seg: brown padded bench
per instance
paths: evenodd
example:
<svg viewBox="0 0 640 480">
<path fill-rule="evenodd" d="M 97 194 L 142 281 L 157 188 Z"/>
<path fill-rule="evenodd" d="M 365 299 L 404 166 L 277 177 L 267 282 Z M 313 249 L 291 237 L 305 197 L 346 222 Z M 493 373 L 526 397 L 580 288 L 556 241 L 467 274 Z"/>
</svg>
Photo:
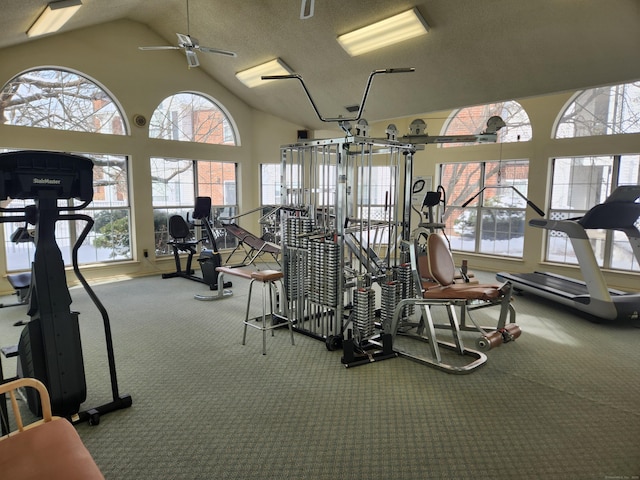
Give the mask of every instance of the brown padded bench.
<svg viewBox="0 0 640 480">
<path fill-rule="evenodd" d="M 64 418 L 52 416 L 49 395 L 43 383 L 31 378 L 23 378 L 0 385 L 0 399 L 4 399 L 4 394 L 9 394 L 17 430 L 0 438 L 0 470 L 3 479 L 28 480 L 80 480 L 105 479 L 72 424 Z M 15 390 L 22 387 L 35 388 L 39 393 L 42 406 L 43 418 L 24 427 L 16 398 Z"/>
</svg>

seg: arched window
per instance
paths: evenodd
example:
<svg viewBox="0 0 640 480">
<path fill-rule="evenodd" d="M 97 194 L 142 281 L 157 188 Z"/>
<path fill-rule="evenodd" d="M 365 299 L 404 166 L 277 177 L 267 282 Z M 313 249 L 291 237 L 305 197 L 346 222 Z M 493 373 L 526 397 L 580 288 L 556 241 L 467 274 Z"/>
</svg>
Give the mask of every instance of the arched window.
<svg viewBox="0 0 640 480">
<path fill-rule="evenodd" d="M 125 135 L 127 128 L 124 115 L 115 99 L 102 87 L 84 75 L 59 68 L 42 68 L 28 71 L 15 77 L 5 84 L 0 92 L 0 123 L 11 125 L 100 134 Z M 94 163 L 93 200 L 85 211 L 96 220 L 93 230 L 78 251 L 79 264 L 87 264 L 118 260 L 128 260 L 132 258 L 130 235 L 130 205 L 128 191 L 128 158 L 122 155 L 76 152 L 71 152 L 87 155 Z M 29 238 L 12 239 L 13 235 L 24 223 L 3 223 L 7 271 L 29 270 L 33 257 L 33 244 Z M 59 221 L 56 227 L 56 238 L 66 265 L 71 265 L 72 251 L 80 231 L 75 221 Z M 8 207 L 21 207 L 32 201 L 13 199 Z M 12 145 L 0 144 L 0 152 Z"/>
<path fill-rule="evenodd" d="M 634 152 L 626 154 L 603 155 L 597 154 L 553 158 L 553 165 L 549 218 L 559 220 L 581 216 L 594 206 L 603 202 L 619 185 L 637 185 L 640 181 L 640 154 Z M 595 88 L 577 92 L 556 119 L 555 138 L 572 138 L 594 136 L 640 133 L 640 82 L 631 83 Z M 617 270 L 640 271 L 640 267 L 634 257 L 631 244 L 622 232 L 601 229 L 587 231 L 599 265 L 604 268 Z M 576 264 L 578 260 L 567 234 L 550 230 L 547 234 L 546 260 L 559 263 Z M 635 224 L 640 227 L 640 218 Z"/>
<path fill-rule="evenodd" d="M 182 92 L 165 98 L 155 110 L 150 121 L 149 132 L 150 138 L 214 144 L 237 145 L 237 136 L 231 119 L 223 109 L 210 99 L 201 94 Z"/>
<path fill-rule="evenodd" d="M 211 217 L 215 226 L 219 227 L 218 218 L 233 215 L 237 212 L 236 183 L 237 164 L 231 162 L 151 157 L 154 221 L 156 236 L 156 255 L 171 254 L 166 245 L 170 239 L 168 235 L 168 219 L 175 214 L 184 215 L 193 208 L 195 196 L 208 196 L 212 198 L 212 208 Z M 155 110 L 150 121 L 149 138 L 234 146 L 238 144 L 233 121 L 221 106 L 202 94 L 187 92 L 181 92 L 165 98 Z M 227 238 L 223 228 L 215 228 L 218 234 L 216 248 L 224 248 L 235 246 L 234 240 Z"/>
<path fill-rule="evenodd" d="M 498 133 L 497 141 L 502 143 L 532 140 L 532 131 L 529 117 L 521 104 L 515 101 L 507 101 L 463 108 L 453 112 L 443 128 L 442 135 L 461 135 L 478 134 L 485 130 L 487 120 L 492 116 L 500 116 L 506 124 Z M 442 147 L 469 145 L 462 143 L 442 144 Z"/>
<path fill-rule="evenodd" d="M 5 85 L 0 93 L 0 123 L 51 129 L 121 135 L 126 135 L 126 126 L 120 109 L 110 94 L 92 80 L 80 74 L 61 69 L 48 68 L 27 71 L 13 78 Z"/>
<path fill-rule="evenodd" d="M 569 138 L 602 135 L 610 135 L 636 133 L 640 133 L 640 81 L 637 82 L 596 88 L 585 90 L 576 94 L 556 121 L 555 138 Z"/>
</svg>

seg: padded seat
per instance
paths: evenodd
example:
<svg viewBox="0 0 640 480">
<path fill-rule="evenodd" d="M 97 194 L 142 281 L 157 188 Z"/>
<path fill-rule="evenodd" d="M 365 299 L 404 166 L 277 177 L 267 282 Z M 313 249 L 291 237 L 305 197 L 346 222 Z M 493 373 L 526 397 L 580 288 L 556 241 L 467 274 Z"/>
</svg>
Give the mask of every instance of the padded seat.
<svg viewBox="0 0 640 480">
<path fill-rule="evenodd" d="M 423 291 L 423 298 L 442 299 L 449 299 L 483 300 L 490 301 L 499 298 L 501 295 L 500 285 L 466 284 L 453 284 L 444 286 L 440 285 L 433 286 L 428 288 Z"/>
<path fill-rule="evenodd" d="M 9 392 L 18 430 L 0 438 L 0 470 L 3 479 L 28 480 L 80 480 L 105 479 L 81 439 L 73 425 L 65 419 L 51 415 L 51 407 L 48 393 L 44 385 L 35 379 L 25 378 L 0 385 L 0 399 L 4 400 L 4 393 Z M 22 387 L 32 387 L 38 390 L 42 403 L 43 419 L 23 427 L 14 391 Z"/>
<path fill-rule="evenodd" d="M 455 283 L 455 265 L 449 248 L 442 235 L 433 233 L 428 235 L 426 243 L 426 254 L 419 254 L 417 261 L 420 272 L 433 281 L 422 281 L 423 293 L 423 299 L 441 299 L 478 300 L 493 301 L 505 295 L 505 284 Z"/>
</svg>

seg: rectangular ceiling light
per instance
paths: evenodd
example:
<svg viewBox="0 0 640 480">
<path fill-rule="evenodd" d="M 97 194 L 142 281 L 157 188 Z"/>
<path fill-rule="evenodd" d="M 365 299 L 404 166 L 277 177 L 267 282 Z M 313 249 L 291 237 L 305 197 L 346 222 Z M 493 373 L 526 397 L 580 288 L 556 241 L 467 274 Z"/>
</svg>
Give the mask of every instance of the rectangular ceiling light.
<svg viewBox="0 0 640 480">
<path fill-rule="evenodd" d="M 59 30 L 77 11 L 82 5 L 81 0 L 65 0 L 49 3 L 27 32 L 27 37 L 33 37 L 55 32 Z"/>
<path fill-rule="evenodd" d="M 407 11 L 351 32 L 343 35 L 339 36 L 337 40 L 350 56 L 356 56 L 412 38 L 425 34 L 429 31 L 429 27 L 416 8 Z"/>
<path fill-rule="evenodd" d="M 262 80 L 261 76 L 276 75 L 288 75 L 293 73 L 289 67 L 280 59 L 277 58 L 267 62 L 240 72 L 236 72 L 236 77 L 249 88 L 252 88 L 269 82 L 274 80 Z"/>
</svg>

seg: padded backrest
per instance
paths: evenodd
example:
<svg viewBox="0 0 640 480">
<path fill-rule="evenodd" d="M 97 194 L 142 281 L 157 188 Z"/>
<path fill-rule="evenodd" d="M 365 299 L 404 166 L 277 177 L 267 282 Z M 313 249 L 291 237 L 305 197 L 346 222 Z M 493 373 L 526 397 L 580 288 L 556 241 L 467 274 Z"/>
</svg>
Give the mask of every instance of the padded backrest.
<svg viewBox="0 0 640 480">
<path fill-rule="evenodd" d="M 211 197 L 197 197 L 196 200 L 193 214 L 193 218 L 197 220 L 205 219 L 209 217 L 211 212 L 211 206 L 212 202 Z"/>
<path fill-rule="evenodd" d="M 178 215 L 174 215 L 169 218 L 169 233 L 172 238 L 177 239 L 187 239 L 190 235 L 190 230 L 189 226 L 182 216 Z"/>
<path fill-rule="evenodd" d="M 450 285 L 454 283 L 455 270 L 455 266 L 448 244 L 441 234 L 432 233 L 427 238 L 427 249 L 428 269 L 429 277 L 434 279 L 440 284 L 444 286 Z"/>
</svg>

